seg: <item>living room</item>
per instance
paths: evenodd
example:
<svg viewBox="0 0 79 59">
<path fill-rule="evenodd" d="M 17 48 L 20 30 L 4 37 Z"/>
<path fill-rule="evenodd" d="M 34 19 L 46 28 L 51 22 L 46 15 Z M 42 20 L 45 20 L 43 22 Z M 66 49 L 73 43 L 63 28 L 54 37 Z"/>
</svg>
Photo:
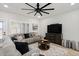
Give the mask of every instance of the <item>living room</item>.
<svg viewBox="0 0 79 59">
<path fill-rule="evenodd" d="M 78 18 L 79 12 L 79 3 L 71 4 L 72 3 L 0 3 L 0 25 L 1 27 L 0 34 L 1 32 L 0 37 L 2 40 L 2 35 L 4 39 L 4 35 L 11 36 L 15 35 L 20 37 L 23 34 L 26 34 L 27 32 L 27 36 L 33 34 L 31 35 L 36 35 L 36 36 L 28 38 L 26 39 L 28 40 L 24 40 L 23 38 L 22 42 L 30 43 L 29 44 L 29 48 L 30 46 L 32 50 L 33 48 L 32 52 L 27 53 L 23 52 L 23 54 L 22 54 L 18 52 L 17 53 L 7 54 L 10 52 L 4 53 L 6 52 L 0 52 L 5 54 L 0 54 L 0 55 L 4 55 L 4 56 L 8 55 L 12 54 L 10 55 L 16 55 L 14 56 L 18 55 L 31 56 L 37 55 L 38 57 L 38 55 L 43 56 L 68 56 L 77 55 L 78 57 L 79 53 L 79 39 L 78 41 L 79 36 L 78 32 L 79 28 L 78 23 L 79 25 L 78 21 L 79 17 Z M 46 33 L 48 33 L 48 25 L 52 25 L 50 24 L 62 24 L 62 28 L 61 37 L 62 41 L 61 45 L 54 43 L 53 42 L 51 43 L 47 42 L 50 40 L 46 37 Z M 26 13 L 30 12 L 30 10 L 26 10 L 26 9 L 30 9 L 32 8 L 28 5 L 35 6 L 37 9 L 37 5 L 39 4 L 40 7 L 45 6 L 47 4 L 51 4 L 45 7 L 48 9 L 49 8 L 54 8 L 54 11 L 53 9 L 48 11 L 47 13 L 50 13 L 48 14 L 40 12 L 42 13 L 42 17 L 40 13 L 38 13 L 34 16 L 35 13 L 28 14 Z M 40 43 L 41 45 L 43 40 L 44 42 L 45 40 L 43 39 L 46 39 L 48 46 L 42 50 L 42 49 L 38 47 Z M 5 45 L 1 42 L 5 41 L 0 40 L 0 47 L 4 46 Z M 42 40 L 41 42 L 37 42 L 40 40 Z M 66 44 L 65 40 L 66 41 L 69 40 Z M 16 42 L 17 42 L 17 40 L 13 40 Z M 9 40 L 7 44 L 10 43 Z M 71 45 L 70 42 L 73 42 Z M 1 49 L 0 51 L 2 51 L 2 47 Z M 5 47 L 4 51 L 6 49 Z M 35 48 L 36 50 L 36 51 L 34 50 Z M 8 40 L 6 37 L 5 38 Z M 21 42 L 20 39 L 19 41 Z M 49 48 L 47 47 L 50 46 Z M 20 33 L 21 35 L 19 35 Z M 30 33 L 32 34 L 29 34 Z M 22 40 L 22 37 L 21 38 Z M 53 47 L 52 45 L 53 44 Z"/>
</svg>

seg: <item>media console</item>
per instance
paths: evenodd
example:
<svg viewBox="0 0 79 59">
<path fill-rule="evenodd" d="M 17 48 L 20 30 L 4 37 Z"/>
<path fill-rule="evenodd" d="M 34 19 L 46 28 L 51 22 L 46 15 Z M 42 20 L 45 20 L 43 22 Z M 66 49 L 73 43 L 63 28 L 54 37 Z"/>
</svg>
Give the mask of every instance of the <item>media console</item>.
<svg viewBox="0 0 79 59">
<path fill-rule="evenodd" d="M 61 45 L 62 45 L 62 24 L 51 24 L 47 26 L 47 27 L 46 40 L 47 38 L 50 42 L 55 43 Z"/>
<path fill-rule="evenodd" d="M 55 43 L 61 45 L 62 45 L 62 34 L 52 33 L 46 33 L 46 39 L 53 43 Z"/>
</svg>

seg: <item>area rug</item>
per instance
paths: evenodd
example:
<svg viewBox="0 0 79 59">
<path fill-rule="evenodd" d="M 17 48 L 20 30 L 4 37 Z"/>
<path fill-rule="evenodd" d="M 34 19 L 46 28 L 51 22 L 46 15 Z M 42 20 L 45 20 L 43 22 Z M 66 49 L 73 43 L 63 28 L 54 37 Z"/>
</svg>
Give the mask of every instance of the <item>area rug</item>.
<svg viewBox="0 0 79 59">
<path fill-rule="evenodd" d="M 61 46 L 53 43 L 50 43 L 50 48 L 47 50 L 40 50 L 38 47 L 38 42 L 34 43 L 29 45 L 30 48 L 35 50 L 35 49 L 41 52 L 39 53 L 46 56 L 79 56 L 79 51 L 77 51 L 67 48 Z"/>
</svg>

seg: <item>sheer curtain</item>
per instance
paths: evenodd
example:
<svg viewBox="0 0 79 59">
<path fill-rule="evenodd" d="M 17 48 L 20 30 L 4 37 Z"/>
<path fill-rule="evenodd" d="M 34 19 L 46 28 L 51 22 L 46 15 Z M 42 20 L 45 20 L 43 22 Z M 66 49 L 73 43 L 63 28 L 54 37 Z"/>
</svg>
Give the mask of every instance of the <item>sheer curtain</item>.
<svg viewBox="0 0 79 59">
<path fill-rule="evenodd" d="M 10 36 L 11 34 L 15 34 L 28 33 L 29 31 L 29 24 L 25 23 L 14 22 L 10 22 L 9 26 L 9 30 Z"/>
<path fill-rule="evenodd" d="M 21 31 L 19 32 L 24 33 L 29 33 L 29 24 L 25 23 L 21 23 L 20 25 L 20 29 Z"/>
</svg>

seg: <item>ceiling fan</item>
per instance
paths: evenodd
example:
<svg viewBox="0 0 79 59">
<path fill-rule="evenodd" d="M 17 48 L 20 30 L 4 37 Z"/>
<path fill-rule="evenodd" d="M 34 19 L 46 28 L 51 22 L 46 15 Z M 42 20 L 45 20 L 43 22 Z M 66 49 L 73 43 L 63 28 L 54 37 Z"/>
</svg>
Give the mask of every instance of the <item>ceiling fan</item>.
<svg viewBox="0 0 79 59">
<path fill-rule="evenodd" d="M 24 8 L 21 10 L 31 10 L 33 11 L 26 14 L 34 13 L 35 11 L 34 17 L 38 12 L 42 17 L 42 13 L 49 14 L 48 12 L 45 12 L 49 10 L 54 10 L 54 8 L 44 9 L 46 7 L 52 3 L 48 3 L 41 7 L 40 6 L 39 2 L 38 4 L 37 2 L 36 7 L 33 6 L 27 3 L 24 4 L 27 5 L 33 8 L 34 9 L 24 9 Z"/>
</svg>

